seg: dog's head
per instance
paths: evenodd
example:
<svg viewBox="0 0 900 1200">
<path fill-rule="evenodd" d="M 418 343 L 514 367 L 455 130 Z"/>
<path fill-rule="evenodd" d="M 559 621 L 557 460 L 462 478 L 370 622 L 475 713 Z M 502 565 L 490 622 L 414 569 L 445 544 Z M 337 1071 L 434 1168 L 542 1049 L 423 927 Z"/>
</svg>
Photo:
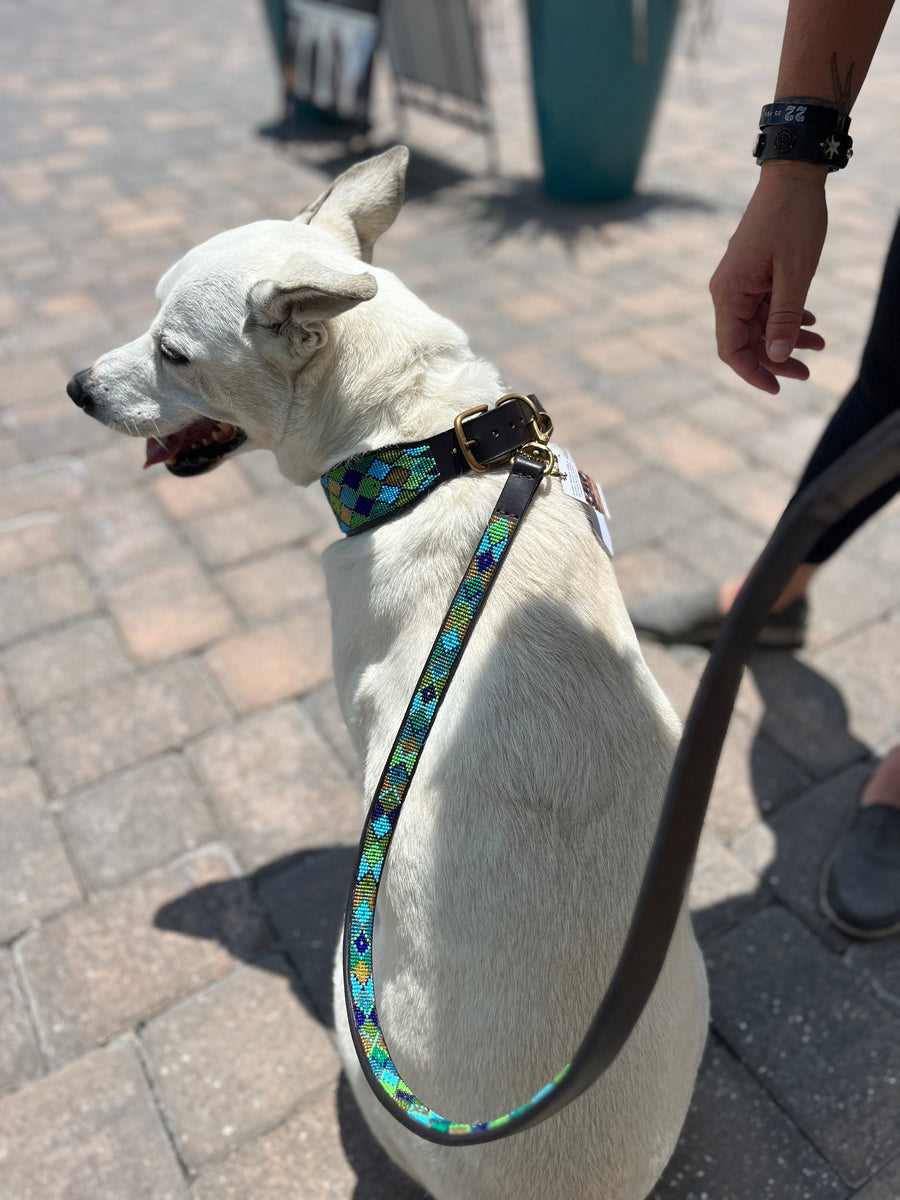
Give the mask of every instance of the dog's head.
<svg viewBox="0 0 900 1200">
<path fill-rule="evenodd" d="M 334 401 L 339 394 L 378 387 L 380 380 L 364 379 L 363 361 L 377 374 L 391 330 L 390 304 L 368 305 L 381 287 L 410 312 L 420 303 L 386 272 L 367 269 L 375 239 L 393 223 L 402 203 L 408 151 L 396 148 L 350 168 L 293 221 L 262 221 L 221 234 L 192 250 L 163 276 L 157 290 L 159 312 L 146 334 L 104 355 L 70 381 L 67 393 L 85 412 L 120 432 L 148 439 L 146 465 L 162 462 L 177 476 L 203 473 L 237 451 L 265 447 L 275 452 L 283 472 L 298 483 L 309 483 L 323 468 L 323 459 L 343 451 L 353 439 L 348 427 L 360 417 Z M 366 309 L 366 319 L 353 316 Z"/>
</svg>

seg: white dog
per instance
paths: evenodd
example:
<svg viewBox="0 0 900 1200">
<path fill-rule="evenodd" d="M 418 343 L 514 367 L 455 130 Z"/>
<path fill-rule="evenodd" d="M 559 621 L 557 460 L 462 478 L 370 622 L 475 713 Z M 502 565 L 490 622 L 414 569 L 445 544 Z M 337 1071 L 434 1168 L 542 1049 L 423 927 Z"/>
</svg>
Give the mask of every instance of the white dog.
<svg viewBox="0 0 900 1200">
<path fill-rule="evenodd" d="M 454 1121 L 482 1121 L 521 1105 L 566 1064 L 587 1029 L 621 949 L 652 839 L 679 731 L 675 716 L 643 662 L 610 566 L 582 508 L 550 477 L 541 484 L 460 665 L 405 802 L 379 895 L 374 944 L 375 984 L 382 1027 L 401 1075 L 425 1102 Z M 238 450 L 269 448 L 286 478 L 305 486 L 354 453 L 428 437 L 451 426 L 458 412 L 497 401 L 503 391 L 494 368 L 473 355 L 461 330 L 416 299 L 391 273 L 369 266 L 374 242 L 392 223 L 401 207 L 407 152 L 399 147 L 348 170 L 294 222 L 264 221 L 223 233 L 191 251 L 162 278 L 159 313 L 146 335 L 104 356 L 69 384 L 71 397 L 114 430 L 148 438 L 148 463 L 164 461 L 175 474 L 197 474 Z M 358 1065 L 347 1028 L 340 968 L 336 980 L 336 1026 L 344 1066 L 366 1120 L 390 1155 L 438 1200 L 644 1200 L 673 1150 L 686 1111 L 705 1037 L 708 1013 L 705 973 L 686 911 L 682 911 L 659 983 L 628 1042 L 602 1080 L 561 1113 L 516 1137 L 463 1149 L 429 1144 L 399 1126 L 372 1096 Z M 427 654 L 506 477 L 503 470 L 453 479 L 404 514 L 328 548 L 325 558 L 333 620 L 335 678 L 345 716 L 364 765 L 366 791 L 371 796 Z"/>
</svg>

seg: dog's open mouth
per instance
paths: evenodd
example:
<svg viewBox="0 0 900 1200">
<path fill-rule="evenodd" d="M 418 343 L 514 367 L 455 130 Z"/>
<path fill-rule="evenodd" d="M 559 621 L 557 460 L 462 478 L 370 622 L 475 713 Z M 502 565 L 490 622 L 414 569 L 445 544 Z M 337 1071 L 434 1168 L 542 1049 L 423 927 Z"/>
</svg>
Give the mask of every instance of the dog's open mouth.
<svg viewBox="0 0 900 1200">
<path fill-rule="evenodd" d="M 144 468 L 163 462 L 169 471 L 178 476 L 193 476 L 207 471 L 246 441 L 247 435 L 240 427 L 204 418 L 164 438 L 149 438 Z"/>
</svg>

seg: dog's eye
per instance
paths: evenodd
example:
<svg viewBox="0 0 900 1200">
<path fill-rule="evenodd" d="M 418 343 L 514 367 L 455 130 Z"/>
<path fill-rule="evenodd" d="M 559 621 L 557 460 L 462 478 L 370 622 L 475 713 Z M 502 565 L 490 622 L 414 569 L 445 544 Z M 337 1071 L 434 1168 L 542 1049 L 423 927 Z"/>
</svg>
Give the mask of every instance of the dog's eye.
<svg viewBox="0 0 900 1200">
<path fill-rule="evenodd" d="M 159 350 L 162 357 L 174 365 L 186 365 L 190 360 L 184 355 L 164 343 L 160 343 Z"/>
</svg>

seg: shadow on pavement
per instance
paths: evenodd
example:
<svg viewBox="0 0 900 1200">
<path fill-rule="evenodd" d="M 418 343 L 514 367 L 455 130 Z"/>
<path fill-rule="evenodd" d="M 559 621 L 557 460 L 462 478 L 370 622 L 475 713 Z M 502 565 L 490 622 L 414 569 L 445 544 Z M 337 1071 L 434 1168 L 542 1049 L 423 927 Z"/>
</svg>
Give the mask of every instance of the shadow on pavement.
<svg viewBox="0 0 900 1200">
<path fill-rule="evenodd" d="M 355 848 L 336 847 L 316 852 L 286 856 L 241 879 L 205 885 L 159 908 L 154 923 L 160 928 L 217 941 L 234 956 L 251 962 L 256 959 L 242 952 L 242 944 L 216 916 L 247 902 L 248 896 L 263 909 L 285 949 L 293 971 L 288 972 L 297 998 L 316 1019 L 329 1029 L 335 1027 L 332 1000 L 332 969 L 349 887 L 355 865 Z M 337 1114 L 342 1144 L 348 1163 L 358 1176 L 353 1200 L 427 1200 L 426 1194 L 397 1168 L 372 1137 L 362 1117 L 346 1079 L 342 1073 L 337 1093 Z M 280 960 L 268 957 L 266 969 Z"/>
<path fill-rule="evenodd" d="M 289 155 L 334 177 L 350 167 L 390 148 L 398 143 L 400 137 L 378 144 L 365 136 L 349 140 L 335 138 L 334 130 L 327 125 L 315 126 L 296 126 L 289 123 L 280 122 L 260 129 L 260 135 L 281 143 Z M 421 150 L 410 147 L 410 157 L 406 180 L 406 200 L 413 200 L 426 198 L 470 180 L 476 176 L 444 160 L 428 155 Z"/>
<path fill-rule="evenodd" d="M 855 810 L 858 793 L 872 766 L 867 748 L 849 733 L 847 711 L 839 691 L 825 678 L 787 653 L 759 652 L 750 667 L 765 707 L 750 755 L 753 785 L 763 819 L 735 841 L 744 861 L 760 873 L 759 886 L 699 910 L 696 922 L 709 969 L 714 1021 L 690 1112 L 676 1151 L 650 1200 L 685 1200 L 701 1193 L 736 1200 L 799 1200 L 806 1195 L 843 1200 L 849 1189 L 831 1165 L 845 1163 L 844 1178 L 860 1180 L 855 1144 L 868 1138 L 869 1162 L 879 1167 L 900 1149 L 900 1101 L 882 1087 L 875 1098 L 882 1111 L 881 1127 L 871 1133 L 869 1110 L 854 1113 L 847 1094 L 870 1085 L 857 1043 L 831 1045 L 841 1082 L 816 1077 L 817 1061 L 807 1063 L 809 1074 L 772 1071 L 760 1046 L 782 1045 L 781 1058 L 811 1056 L 795 1017 L 753 997 L 771 997 L 792 977 L 809 1020 L 839 1030 L 848 1004 L 866 1015 L 870 1057 L 884 1045 L 900 1047 L 900 1016 L 885 1012 L 862 976 L 899 993 L 892 1000 L 900 1007 L 896 948 L 885 944 L 858 948 L 828 925 L 818 908 L 818 886 L 823 864 Z M 322 1024 L 333 1028 L 331 985 L 334 956 L 355 861 L 355 847 L 336 846 L 283 857 L 242 879 L 206 885 L 160 908 L 155 920 L 159 927 L 218 941 L 237 957 L 247 957 L 240 941 L 218 918 L 238 892 L 262 907 L 289 959 L 296 996 Z M 421 1189 L 399 1173 L 370 1135 L 343 1075 L 336 1104 L 344 1153 L 359 1178 L 353 1200 L 427 1200 Z M 790 765 L 794 792 L 772 777 L 780 762 Z M 795 770 L 798 763 L 817 767 L 812 784 Z M 846 970 L 848 955 L 859 955 L 856 972 Z M 744 951 L 760 949 L 748 966 Z M 828 1107 L 833 1108 L 834 1132 L 829 1127 Z"/>
<path fill-rule="evenodd" d="M 849 732 L 847 708 L 839 689 L 823 676 L 793 655 L 777 651 L 756 651 L 749 665 L 749 670 L 763 700 L 764 711 L 756 737 L 767 737 L 804 766 L 817 778 L 824 778 L 852 762 L 870 757 L 869 748 Z"/>
<path fill-rule="evenodd" d="M 342 1144 L 348 1163 L 359 1177 L 352 1200 L 429 1200 L 428 1194 L 409 1178 L 387 1157 L 370 1132 L 360 1112 L 345 1075 L 342 1073 L 338 1084 L 337 1112 Z"/>
<path fill-rule="evenodd" d="M 569 203 L 548 198 L 539 179 L 502 177 L 467 171 L 445 159 L 434 157 L 412 146 L 406 181 L 406 199 L 427 201 L 439 197 L 442 192 L 466 184 L 470 185 L 457 198 L 459 209 L 453 219 L 475 233 L 485 244 L 495 244 L 523 233 L 555 235 L 565 246 L 574 246 L 585 231 L 602 231 L 605 225 L 637 221 L 661 209 L 712 214 L 715 207 L 693 195 L 662 192 L 641 193 L 610 204 Z M 336 136 L 333 126 L 287 120 L 264 126 L 259 131 L 260 136 L 279 142 L 291 156 L 334 177 L 351 166 L 397 144 L 399 137 L 378 144 L 365 135 L 349 139 Z"/>
<path fill-rule="evenodd" d="M 554 235 L 567 247 L 574 246 L 586 231 L 602 231 L 605 225 L 636 221 L 658 210 L 675 210 L 704 213 L 713 211 L 711 206 L 694 196 L 660 192 L 637 194 L 624 200 L 605 204 L 577 204 L 554 200 L 546 195 L 539 180 L 534 179 L 494 180 L 490 189 L 481 189 L 478 194 L 461 198 L 461 212 L 457 220 L 475 230 L 475 235 L 490 244 L 527 233 L 535 236 L 546 232 Z"/>
</svg>

